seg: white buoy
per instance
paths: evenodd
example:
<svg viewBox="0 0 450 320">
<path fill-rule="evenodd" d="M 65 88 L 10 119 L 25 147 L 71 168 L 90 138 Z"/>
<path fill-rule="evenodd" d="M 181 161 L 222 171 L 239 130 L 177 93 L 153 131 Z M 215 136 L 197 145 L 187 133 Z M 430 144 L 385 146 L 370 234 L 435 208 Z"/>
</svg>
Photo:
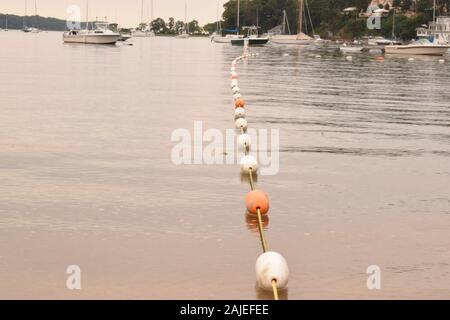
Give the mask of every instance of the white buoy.
<svg viewBox="0 0 450 320">
<path fill-rule="evenodd" d="M 249 149 L 251 145 L 251 137 L 247 134 L 243 134 L 238 137 L 238 145 L 240 150 L 249 150 Z"/>
<path fill-rule="evenodd" d="M 231 74 L 232 77 L 236 77 L 239 75 L 234 71 L 232 71 Z"/>
<path fill-rule="evenodd" d="M 234 86 L 232 89 L 232 92 L 233 94 L 240 93 L 240 88 L 238 86 Z"/>
<path fill-rule="evenodd" d="M 278 253 L 274 252 L 266 252 L 259 257 L 256 262 L 256 268 L 255 266 L 257 281 L 258 285 L 263 289 L 270 291 L 272 291 L 272 281 L 276 279 L 276 284 L 278 289 L 284 289 L 288 286 L 289 271 L 287 263 L 284 257 Z"/>
<path fill-rule="evenodd" d="M 321 58 L 321 55 L 316 55 L 315 58 L 319 58 L 317 59 Z"/>
<path fill-rule="evenodd" d="M 246 130 L 247 128 L 247 124 L 248 126 L 247 120 L 243 119 L 245 118 L 240 118 L 235 121 L 236 128 Z"/>
<path fill-rule="evenodd" d="M 245 174 L 249 174 L 251 172 L 249 171 L 256 172 L 258 171 L 258 163 L 255 157 L 251 156 L 252 155 L 247 155 L 241 159 L 240 165 L 241 167 L 241 172 Z"/>
<path fill-rule="evenodd" d="M 346 56 L 346 60 L 348 61 L 352 61 L 353 57 L 351 56 Z"/>
<path fill-rule="evenodd" d="M 234 93 L 234 99 L 236 100 L 242 98 L 242 95 L 240 93 L 236 93 L 235 95 Z"/>
<path fill-rule="evenodd" d="M 234 66 L 232 66 L 230 71 L 233 72 L 237 71 L 236 70 L 236 67 Z"/>
<path fill-rule="evenodd" d="M 237 79 L 233 79 L 231 82 L 231 88 L 236 87 L 234 86 L 238 86 L 238 82 Z"/>
<path fill-rule="evenodd" d="M 413 62 L 414 61 L 414 57 L 413 59 L 412 57 L 408 59 L 409 62 Z"/>
<path fill-rule="evenodd" d="M 244 118 L 245 116 L 245 109 L 240 107 L 239 107 L 235 109 L 235 117 L 236 119 L 240 118 Z"/>
<path fill-rule="evenodd" d="M 446 62 L 445 61 L 444 59 L 440 59 L 439 62 L 440 63 L 442 64 Z"/>
<path fill-rule="evenodd" d="M 284 53 L 283 56 L 285 57 L 289 57 L 290 56 L 289 53 Z"/>
</svg>

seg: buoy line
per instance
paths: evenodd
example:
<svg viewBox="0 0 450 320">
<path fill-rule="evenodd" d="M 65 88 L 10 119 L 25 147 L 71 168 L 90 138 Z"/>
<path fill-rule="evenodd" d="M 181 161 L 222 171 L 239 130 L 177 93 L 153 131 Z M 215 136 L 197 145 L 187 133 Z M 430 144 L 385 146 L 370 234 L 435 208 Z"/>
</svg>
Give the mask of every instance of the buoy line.
<svg viewBox="0 0 450 320">
<path fill-rule="evenodd" d="M 280 254 L 269 250 L 263 227 L 263 216 L 267 215 L 270 207 L 268 195 L 264 191 L 256 189 L 256 183 L 254 177 L 258 172 L 258 163 L 255 157 L 250 155 L 251 139 L 247 133 L 248 125 L 246 118 L 246 104 L 242 96 L 241 91 L 238 85 L 238 75 L 236 71 L 237 63 L 242 60 L 255 55 L 249 54 L 248 42 L 244 46 L 244 54 L 234 59 L 231 65 L 231 90 L 234 98 L 235 116 L 235 127 L 240 130 L 240 134 L 238 138 L 238 144 L 240 148 L 244 150 L 244 156 L 240 161 L 241 174 L 248 174 L 251 190 L 247 195 L 245 199 L 246 208 L 249 214 L 257 217 L 258 227 L 263 253 L 257 260 L 255 268 L 258 286 L 268 291 L 272 291 L 275 300 L 279 300 L 278 290 L 287 289 L 289 272 L 287 263 L 284 257 Z"/>
</svg>

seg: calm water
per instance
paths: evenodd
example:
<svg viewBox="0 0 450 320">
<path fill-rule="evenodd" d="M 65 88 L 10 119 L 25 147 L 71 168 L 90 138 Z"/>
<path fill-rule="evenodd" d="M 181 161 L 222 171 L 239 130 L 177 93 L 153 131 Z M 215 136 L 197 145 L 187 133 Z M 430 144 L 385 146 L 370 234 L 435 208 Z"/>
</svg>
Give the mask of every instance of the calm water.
<svg viewBox="0 0 450 320">
<path fill-rule="evenodd" d="M 249 186 L 240 182 L 238 166 L 174 166 L 171 160 L 171 133 L 179 127 L 193 131 L 194 121 L 203 120 L 203 128 L 233 128 L 228 65 L 242 49 L 211 44 L 209 39 L 136 39 L 133 46 L 108 47 L 62 44 L 60 33 L 25 34 L 13 32 L 0 34 L 0 298 L 41 298 L 250 299 L 271 298 L 255 288 L 254 264 L 261 250 L 255 225 L 245 217 L 243 199 Z M 269 46 L 252 50 L 260 55 L 238 66 L 241 89 L 248 102 L 250 127 L 280 129 L 280 174 L 259 178 L 259 186 L 270 194 L 272 207 L 266 234 L 271 248 L 286 256 L 291 271 L 289 291 L 283 295 L 285 299 L 336 298 L 450 298 L 450 55 L 442 65 L 434 58 L 387 57 L 379 62 L 374 54 L 355 54 L 350 62 L 333 47 L 303 49 Z M 82 291 L 73 292 L 66 289 L 66 266 L 76 264 L 82 268 Z M 382 271 L 382 291 L 368 291 L 366 270 L 369 265 L 379 265 Z"/>
</svg>

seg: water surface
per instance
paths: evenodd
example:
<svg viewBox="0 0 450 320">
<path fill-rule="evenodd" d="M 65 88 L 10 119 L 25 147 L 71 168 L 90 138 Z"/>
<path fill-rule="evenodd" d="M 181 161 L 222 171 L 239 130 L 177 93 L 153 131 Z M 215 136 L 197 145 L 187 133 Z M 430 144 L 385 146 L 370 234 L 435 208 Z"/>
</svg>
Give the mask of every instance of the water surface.
<svg viewBox="0 0 450 320">
<path fill-rule="evenodd" d="M 135 39 L 132 46 L 64 45 L 60 33 L 27 34 L 12 32 L 0 33 L 0 107 L 0 298 L 266 299 L 271 297 L 255 288 L 254 264 L 261 250 L 255 225 L 246 219 L 243 199 L 249 186 L 240 182 L 238 166 L 175 166 L 169 157 L 174 143 L 169 140 L 174 129 L 183 128 L 193 131 L 194 121 L 203 121 L 204 130 L 233 128 L 233 109 L 229 89 L 229 65 L 242 49 L 210 43 L 209 39 L 182 40 L 167 38 Z M 280 129 L 280 173 L 274 176 L 259 177 L 259 186 L 271 195 L 271 212 L 267 233 L 270 248 L 285 255 L 291 271 L 289 290 L 283 298 L 298 299 L 323 298 L 450 298 L 450 102 L 450 55 L 442 65 L 437 58 L 388 57 L 380 62 L 374 54 L 355 54 L 350 62 L 333 47 L 303 48 L 269 46 L 252 50 L 259 55 L 238 66 L 239 84 L 248 103 L 250 127 Z M 82 291 L 76 292 L 66 290 L 66 267 L 75 264 L 82 268 Z M 365 270 L 372 264 L 382 268 L 382 291 L 367 291 Z"/>
</svg>

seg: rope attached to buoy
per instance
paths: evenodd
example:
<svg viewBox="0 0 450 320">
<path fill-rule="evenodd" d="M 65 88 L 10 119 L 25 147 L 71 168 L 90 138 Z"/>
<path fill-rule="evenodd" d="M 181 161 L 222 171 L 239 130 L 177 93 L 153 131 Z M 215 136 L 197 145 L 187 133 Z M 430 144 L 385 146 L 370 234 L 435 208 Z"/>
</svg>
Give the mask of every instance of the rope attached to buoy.
<svg viewBox="0 0 450 320">
<path fill-rule="evenodd" d="M 246 206 L 249 213 L 256 216 L 263 253 L 257 260 L 256 265 L 256 272 L 258 284 L 261 288 L 272 291 L 275 300 L 279 300 L 278 290 L 287 288 L 288 281 L 288 275 L 289 273 L 286 261 L 283 256 L 275 252 L 270 252 L 268 246 L 264 231 L 263 222 L 263 216 L 267 214 L 269 210 L 269 200 L 267 194 L 261 190 L 257 190 L 255 180 L 253 174 L 257 175 L 258 167 L 257 159 L 250 155 L 250 137 L 246 134 L 248 126 L 248 122 L 245 118 L 245 112 L 246 102 L 242 97 L 238 83 L 238 75 L 236 72 L 236 66 L 238 61 L 245 59 L 251 56 L 248 52 L 249 48 L 247 42 L 244 46 L 244 54 L 233 60 L 231 67 L 231 89 L 234 96 L 235 116 L 235 122 L 236 128 L 240 130 L 239 145 L 244 151 L 244 156 L 241 160 L 241 172 L 249 175 L 249 179 L 251 191 L 246 198 Z"/>
</svg>

